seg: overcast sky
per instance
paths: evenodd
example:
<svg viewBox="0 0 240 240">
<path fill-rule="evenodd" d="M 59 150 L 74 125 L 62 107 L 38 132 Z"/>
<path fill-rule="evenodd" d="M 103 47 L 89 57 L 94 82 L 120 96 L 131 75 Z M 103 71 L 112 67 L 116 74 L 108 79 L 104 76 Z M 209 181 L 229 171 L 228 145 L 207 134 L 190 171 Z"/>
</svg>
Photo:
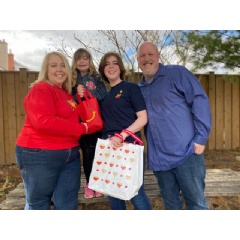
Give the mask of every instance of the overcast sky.
<svg viewBox="0 0 240 240">
<path fill-rule="evenodd" d="M 13 10 L 13 1 L 7 3 L 1 3 L 0 28 L 0 40 L 4 39 L 8 44 L 8 50 L 14 54 L 15 60 L 25 65 L 31 70 L 39 70 L 45 53 L 51 50 L 55 50 L 54 45 L 60 42 L 59 36 L 66 38 L 66 43 L 74 49 L 78 48 L 77 42 L 73 40 L 71 29 L 83 29 L 80 31 L 92 29 L 123 29 L 127 30 L 136 29 L 163 29 L 161 30 L 205 29 L 239 29 L 240 15 L 235 8 L 231 8 L 231 13 L 228 13 L 224 3 L 222 7 L 220 2 L 218 8 L 212 11 L 209 1 L 202 0 L 202 5 L 195 4 L 194 9 L 191 4 L 186 8 L 180 10 L 183 6 L 187 6 L 188 1 L 171 1 L 171 4 L 161 3 L 158 7 L 150 1 L 148 1 L 148 10 L 144 4 L 139 6 L 126 0 L 122 0 L 120 4 L 116 4 L 109 0 L 95 1 L 92 0 L 90 6 L 83 3 L 76 5 L 76 2 L 69 0 L 67 2 L 70 7 L 69 10 L 65 5 L 49 2 L 40 6 L 29 0 L 15 1 Z M 205 1 L 208 5 L 203 5 Z M 237 23 L 238 27 L 234 28 Z M 233 0 L 229 0 L 228 5 L 231 1 Z"/>
<path fill-rule="evenodd" d="M 42 61 L 46 51 L 48 51 L 50 42 L 50 38 L 52 34 L 50 32 L 42 31 L 44 32 L 36 31 L 17 31 L 13 30 L 9 31 L 1 31 L 0 29 L 0 40 L 3 40 L 3 38 L 8 45 L 8 52 L 10 52 L 11 51 L 14 55 L 14 59 L 27 67 L 31 70 L 39 70 Z"/>
<path fill-rule="evenodd" d="M 77 49 L 79 45 L 76 40 L 73 39 L 73 30 L 62 31 L 64 30 L 0 30 L 0 40 L 5 40 L 8 44 L 8 51 L 14 53 L 14 59 L 24 65 L 29 69 L 39 71 L 41 66 L 42 61 L 46 53 L 50 51 L 56 50 L 55 46 L 60 44 L 63 37 L 65 40 L 65 44 L 73 49 L 73 51 Z M 75 33 L 81 35 L 89 31 L 75 31 Z"/>
<path fill-rule="evenodd" d="M 22 64 L 27 68 L 32 71 L 39 71 L 44 57 L 46 53 L 55 50 L 57 46 L 61 46 L 61 39 L 64 39 L 64 44 L 68 47 L 70 55 L 72 56 L 75 50 L 82 46 L 73 38 L 73 33 L 77 34 L 78 38 L 85 39 L 87 43 L 91 38 L 92 44 L 99 45 L 101 49 L 107 46 L 106 40 L 98 40 L 102 38 L 98 35 L 95 35 L 97 31 L 81 30 L 76 31 L 70 30 L 17 30 L 0 30 L 0 40 L 7 42 L 8 46 L 8 52 L 14 53 L 14 59 L 18 62 Z M 212 71 L 221 74 L 229 72 L 220 65 L 219 65 L 218 69 L 213 69 L 210 67 L 206 69 L 201 69 L 197 71 L 201 73 Z M 177 64 L 177 59 L 171 58 L 171 64 Z M 185 66 L 189 69 L 192 69 L 192 64 L 189 63 Z M 71 65 L 71 59 L 69 58 L 69 62 Z M 95 60 L 97 56 L 93 56 Z M 137 62 L 135 67 L 137 70 Z M 103 42 L 103 44 L 99 44 Z"/>
</svg>

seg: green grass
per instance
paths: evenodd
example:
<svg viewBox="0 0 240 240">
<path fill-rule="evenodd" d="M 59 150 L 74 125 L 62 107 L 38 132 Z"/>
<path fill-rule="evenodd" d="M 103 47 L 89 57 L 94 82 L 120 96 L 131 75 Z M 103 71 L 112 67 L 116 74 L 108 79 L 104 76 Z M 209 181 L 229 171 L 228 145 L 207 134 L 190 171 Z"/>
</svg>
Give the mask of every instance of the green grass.
<svg viewBox="0 0 240 240">
<path fill-rule="evenodd" d="M 1 195 L 5 194 L 9 181 L 9 176 L 7 176 L 5 180 L 5 182 L 0 190 L 0 195 L 3 196 Z"/>
</svg>

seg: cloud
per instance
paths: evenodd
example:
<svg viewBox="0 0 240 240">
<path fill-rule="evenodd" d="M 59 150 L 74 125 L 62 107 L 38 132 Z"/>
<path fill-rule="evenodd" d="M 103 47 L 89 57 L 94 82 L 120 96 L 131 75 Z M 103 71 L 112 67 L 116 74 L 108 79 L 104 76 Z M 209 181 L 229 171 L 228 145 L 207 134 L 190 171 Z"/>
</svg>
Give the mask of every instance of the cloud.
<svg viewBox="0 0 240 240">
<path fill-rule="evenodd" d="M 12 52 L 14 55 L 15 60 L 24 65 L 30 70 L 39 71 L 44 57 L 47 52 L 55 50 L 59 47 L 61 48 L 63 44 L 71 56 L 79 47 L 84 47 L 72 36 L 76 33 L 76 37 L 81 40 L 88 45 L 101 49 L 102 53 L 111 50 L 110 41 L 100 35 L 97 30 L 26 30 L 22 31 L 18 30 L 0 30 L 0 40 L 4 39 L 8 44 L 8 50 Z M 227 70 L 222 68 L 221 66 L 217 66 L 217 70 L 212 68 L 197 70 L 203 72 L 213 71 L 216 73 L 224 73 L 228 72 Z M 99 61 L 102 55 L 101 53 L 98 54 L 92 50 L 91 52 L 95 60 Z M 178 64 L 179 60 L 173 57 L 171 57 L 169 64 Z M 139 70 L 136 60 L 134 63 L 134 69 L 138 71 Z M 131 57 L 135 58 L 135 53 L 130 49 L 128 53 L 133 55 Z M 193 68 L 190 63 L 185 66 L 189 69 Z M 165 49 L 165 51 L 170 51 L 172 54 L 172 49 Z M 70 65 L 71 63 L 71 59 L 69 59 Z"/>
<path fill-rule="evenodd" d="M 36 31 L 0 31 L 0 39 L 2 40 L 4 39 L 8 44 L 8 49 L 9 53 L 11 51 L 14 55 L 14 59 L 19 62 L 26 66 L 31 70 L 36 70 L 37 72 L 40 68 L 41 63 L 44 56 L 48 48 L 48 45 L 49 41 L 46 33 L 36 33 Z"/>
<path fill-rule="evenodd" d="M 19 62 L 28 67 L 29 70 L 39 71 L 41 66 L 42 61 L 44 57 L 47 52 L 57 50 L 58 47 L 62 48 L 62 46 L 66 47 L 69 53 L 73 55 L 74 51 L 80 47 L 82 47 L 78 41 L 73 38 L 74 32 L 77 37 L 85 42 L 90 44 L 90 42 L 92 46 L 100 46 L 100 37 L 97 31 L 91 30 L 93 31 L 83 30 L 79 31 L 69 30 L 26 30 L 22 31 L 18 30 L 0 30 L 0 40 L 5 40 L 8 44 L 8 50 L 12 52 L 14 55 L 15 60 Z M 102 44 L 101 46 L 103 49 L 105 44 Z"/>
</svg>

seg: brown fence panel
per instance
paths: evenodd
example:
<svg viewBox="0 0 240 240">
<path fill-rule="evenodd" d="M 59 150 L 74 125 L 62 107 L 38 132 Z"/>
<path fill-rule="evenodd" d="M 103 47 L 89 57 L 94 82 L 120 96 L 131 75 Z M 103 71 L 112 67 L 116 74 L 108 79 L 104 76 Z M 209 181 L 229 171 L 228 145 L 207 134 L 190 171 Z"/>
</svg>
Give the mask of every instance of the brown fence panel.
<svg viewBox="0 0 240 240">
<path fill-rule="evenodd" d="M 212 119 L 212 128 L 206 148 L 210 150 L 223 149 L 236 149 L 240 148 L 240 80 L 240 76 L 235 76 L 237 80 L 233 83 L 225 79 L 225 76 L 221 75 L 215 75 L 212 71 L 208 74 L 196 74 L 196 76 L 200 82 L 209 97 Z M 30 84 L 36 80 L 39 72 L 28 71 L 24 68 L 19 71 L 0 71 L 0 165 L 7 165 L 15 163 L 15 144 L 16 138 L 20 131 L 24 123 L 25 113 L 23 105 L 24 98 L 28 92 Z M 128 80 L 137 83 L 141 80 L 142 73 L 135 73 L 131 76 L 126 76 Z M 143 135 L 144 143 L 145 139 Z"/>
<path fill-rule="evenodd" d="M 0 71 L 0 104 L 1 108 L 0 113 L 0 165 L 7 165 L 15 163 L 15 143 L 17 136 L 21 130 L 24 122 L 25 114 L 23 103 L 24 98 L 29 90 L 29 84 L 35 80 L 38 76 L 38 72 L 29 72 L 25 69 L 21 69 L 20 71 Z"/>
</svg>

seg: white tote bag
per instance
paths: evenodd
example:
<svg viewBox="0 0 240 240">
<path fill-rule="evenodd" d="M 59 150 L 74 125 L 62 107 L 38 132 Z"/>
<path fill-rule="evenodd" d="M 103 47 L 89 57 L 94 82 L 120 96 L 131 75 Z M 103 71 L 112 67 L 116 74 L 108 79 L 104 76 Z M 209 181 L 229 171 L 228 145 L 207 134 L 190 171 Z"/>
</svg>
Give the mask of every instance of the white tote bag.
<svg viewBox="0 0 240 240">
<path fill-rule="evenodd" d="M 95 191 L 120 199 L 125 200 L 129 200 L 138 194 L 138 190 L 139 190 L 143 183 L 143 156 L 144 146 L 124 142 L 122 147 L 117 148 L 113 146 L 110 139 L 105 140 L 101 139 L 98 139 L 96 147 L 94 160 L 89 182 L 89 188 Z"/>
</svg>

